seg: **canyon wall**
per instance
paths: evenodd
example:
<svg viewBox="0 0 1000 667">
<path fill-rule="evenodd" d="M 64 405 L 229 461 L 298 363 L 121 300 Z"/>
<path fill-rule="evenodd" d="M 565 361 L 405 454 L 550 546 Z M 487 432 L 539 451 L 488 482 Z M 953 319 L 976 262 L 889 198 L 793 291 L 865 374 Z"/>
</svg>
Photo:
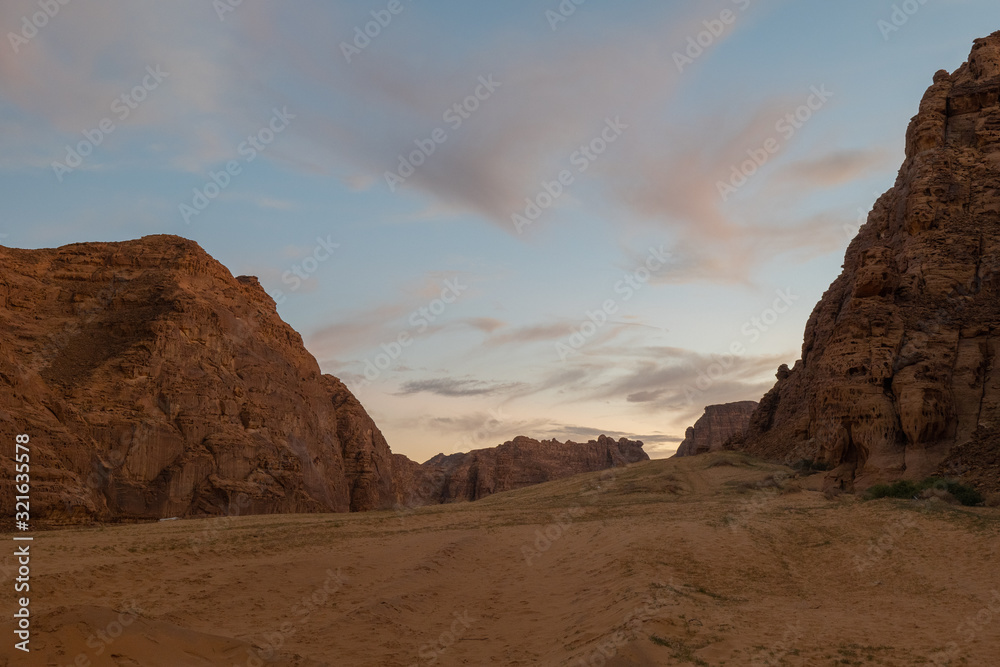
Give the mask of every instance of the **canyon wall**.
<svg viewBox="0 0 1000 667">
<path fill-rule="evenodd" d="M 779 368 L 778 381 L 753 414 L 748 433 L 732 446 L 776 460 L 815 459 L 834 467 L 829 484 L 849 488 L 897 478 L 918 478 L 949 468 L 954 452 L 967 451 L 960 468 L 969 474 L 982 469 L 985 447 L 968 449 L 971 443 L 995 443 L 1000 423 L 1000 89 L 1000 32 L 976 41 L 969 60 L 955 72 L 938 71 L 906 133 L 906 158 L 893 188 L 879 198 L 866 223 L 847 250 L 842 274 L 830 286 L 808 320 L 800 360 L 791 368 Z"/>
</svg>

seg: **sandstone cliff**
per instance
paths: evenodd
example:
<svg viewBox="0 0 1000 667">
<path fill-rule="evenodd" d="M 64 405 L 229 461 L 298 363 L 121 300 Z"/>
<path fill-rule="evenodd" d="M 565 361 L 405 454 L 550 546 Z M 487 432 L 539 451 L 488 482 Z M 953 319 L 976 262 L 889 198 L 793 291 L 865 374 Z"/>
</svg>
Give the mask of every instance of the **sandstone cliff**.
<svg viewBox="0 0 1000 667">
<path fill-rule="evenodd" d="M 955 452 L 966 452 L 959 466 L 967 472 L 983 471 L 984 462 L 1000 428 L 1000 87 L 1000 32 L 976 41 L 969 60 L 954 73 L 938 72 L 906 134 L 906 158 L 893 188 L 881 197 L 847 252 L 843 271 L 816 307 L 807 324 L 801 358 L 792 369 L 779 368 L 778 381 L 753 414 L 748 435 L 735 445 L 752 453 L 778 459 L 813 458 L 835 467 L 829 482 L 848 488 L 900 477 L 918 478 L 936 471 Z"/>
<path fill-rule="evenodd" d="M 273 302 L 254 277 L 234 277 L 195 243 L 173 236 L 154 236 L 131 242 L 77 244 L 49 250 L 0 249 L 0 441 L 12 452 L 15 433 L 31 435 L 32 516 L 50 522 L 155 518 L 236 512 L 255 513 L 363 510 L 395 506 L 402 496 L 393 479 L 393 455 L 377 427 L 339 379 L 323 375 L 298 334 L 279 318 Z M 0 509 L 12 516 L 12 456 L 4 457 Z"/>
<path fill-rule="evenodd" d="M 686 430 L 685 438 L 679 446 L 675 456 L 680 457 L 689 456 L 722 450 L 724 445 L 731 437 L 744 434 L 749 426 L 751 416 L 758 403 L 754 401 L 743 401 L 706 407 L 703 416 L 698 419 L 694 425 Z"/>
<path fill-rule="evenodd" d="M 404 501 L 407 506 L 477 500 L 492 494 L 550 481 L 580 473 L 599 471 L 649 459 L 641 442 L 621 438 L 618 442 L 602 434 L 596 441 L 580 444 L 568 441 L 563 443 L 553 440 L 540 442 L 521 435 L 497 447 L 449 455 L 440 454 L 421 465 L 411 464 L 408 473 L 408 494 Z"/>
</svg>

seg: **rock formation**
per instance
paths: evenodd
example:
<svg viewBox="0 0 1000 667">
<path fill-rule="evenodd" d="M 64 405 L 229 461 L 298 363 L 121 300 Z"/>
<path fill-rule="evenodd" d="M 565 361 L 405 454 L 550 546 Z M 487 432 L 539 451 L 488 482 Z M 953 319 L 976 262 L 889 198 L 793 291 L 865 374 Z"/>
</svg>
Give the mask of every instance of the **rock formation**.
<svg viewBox="0 0 1000 667">
<path fill-rule="evenodd" d="M 691 427 L 686 430 L 685 438 L 679 446 L 675 456 L 680 457 L 700 454 L 722 450 L 724 445 L 731 437 L 744 434 L 749 425 L 751 415 L 758 404 L 754 401 L 743 401 L 706 407 L 703 416 Z"/>
<path fill-rule="evenodd" d="M 583 445 L 571 442 L 561 443 L 555 440 L 539 441 L 520 436 L 497 447 L 449 455 L 440 454 L 421 465 L 412 464 L 408 472 L 406 506 L 414 506 L 461 501 L 474 501 L 492 494 L 550 481 L 580 473 L 599 471 L 649 459 L 641 442 L 621 438 L 618 442 L 604 435 Z"/>
<path fill-rule="evenodd" d="M 143 520 L 180 516 L 389 509 L 418 499 L 428 483 L 441 480 L 429 501 L 474 500 L 496 492 L 648 458 L 639 443 L 602 438 L 586 445 L 539 443 L 522 437 L 495 449 L 435 458 L 423 467 L 392 451 L 374 422 L 340 379 L 322 373 L 297 333 L 278 317 L 275 304 L 254 277 L 234 277 L 195 243 L 175 236 L 150 236 L 134 242 L 76 244 L 49 250 L 0 249 L 0 439 L 12 452 L 16 434 L 30 435 L 31 517 L 48 525 L 94 520 Z M 13 455 L 3 459 L 0 510 L 14 516 Z"/>
<path fill-rule="evenodd" d="M 815 459 L 834 467 L 829 482 L 845 488 L 862 487 L 887 479 L 923 477 L 948 464 L 949 456 L 962 451 L 962 469 L 975 472 L 992 450 L 976 443 L 996 443 L 1000 420 L 1000 140 L 1000 32 L 976 41 L 969 60 L 954 73 L 938 72 L 907 132 L 905 160 L 894 187 L 881 197 L 846 254 L 843 271 L 813 311 L 806 328 L 801 360 L 791 369 L 779 368 L 777 385 L 763 398 L 752 418 L 748 434 L 733 446 L 774 459 Z"/>
<path fill-rule="evenodd" d="M 349 390 L 336 378 L 322 373 L 297 333 L 279 318 L 274 303 L 254 277 L 235 277 L 194 243 L 171 235 L 120 243 L 75 244 L 52 250 L 0 250 L 0 440 L 11 453 L 16 433 L 31 436 L 31 516 L 54 523 L 78 520 L 144 519 L 234 512 L 253 513 L 365 510 L 395 506 L 403 496 L 393 478 L 394 459 L 382 434 Z M 4 457 L 0 509 L 13 517 L 13 456 Z"/>
</svg>

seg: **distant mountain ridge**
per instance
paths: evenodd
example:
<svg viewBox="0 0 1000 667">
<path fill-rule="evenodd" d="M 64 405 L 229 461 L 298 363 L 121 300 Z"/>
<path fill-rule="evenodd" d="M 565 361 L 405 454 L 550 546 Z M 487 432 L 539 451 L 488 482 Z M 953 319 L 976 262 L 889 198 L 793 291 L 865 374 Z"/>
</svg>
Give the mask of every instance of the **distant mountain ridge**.
<svg viewBox="0 0 1000 667">
<path fill-rule="evenodd" d="M 424 505 L 477 500 L 499 492 L 508 491 L 581 473 L 594 472 L 649 460 L 641 442 L 622 438 L 617 441 L 602 434 L 598 439 L 581 444 L 568 441 L 561 443 L 555 440 L 539 441 L 523 436 L 519 436 L 496 447 L 449 455 L 439 454 L 421 465 L 410 463 L 405 486 L 408 490 L 403 504 L 410 507 Z"/>
</svg>

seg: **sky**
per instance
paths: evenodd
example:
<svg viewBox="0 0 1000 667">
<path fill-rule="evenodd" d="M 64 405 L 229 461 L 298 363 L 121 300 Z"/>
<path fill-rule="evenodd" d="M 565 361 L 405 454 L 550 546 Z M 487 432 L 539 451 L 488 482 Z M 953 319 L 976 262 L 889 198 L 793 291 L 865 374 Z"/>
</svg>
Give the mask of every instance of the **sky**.
<svg viewBox="0 0 1000 667">
<path fill-rule="evenodd" d="M 27 249 L 173 233 L 194 240 L 237 275 L 256 275 L 326 372 L 344 379 L 372 415 L 394 450 L 416 460 L 499 444 L 518 435 L 584 442 L 601 434 L 642 440 L 652 458 L 670 455 L 706 405 L 759 398 L 773 385 L 777 366 L 796 362 L 809 312 L 840 270 L 844 251 L 877 197 L 892 186 L 903 157 L 905 130 L 936 70 L 960 67 L 974 40 L 1000 29 L 1000 5 L 993 0 L 723 0 L 695 1 L 507 0 L 500 4 L 447 0 L 171 0 L 3 0 L 0 17 L 0 244 Z"/>
</svg>

